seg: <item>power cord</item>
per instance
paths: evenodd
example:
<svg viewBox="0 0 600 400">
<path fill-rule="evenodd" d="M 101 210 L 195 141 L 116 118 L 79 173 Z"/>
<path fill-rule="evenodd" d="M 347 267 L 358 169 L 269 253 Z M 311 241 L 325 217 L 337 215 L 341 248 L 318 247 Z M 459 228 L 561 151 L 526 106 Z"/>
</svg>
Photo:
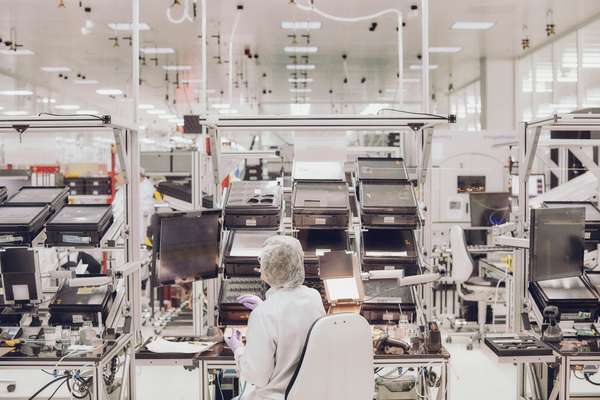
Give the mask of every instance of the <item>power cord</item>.
<svg viewBox="0 0 600 400">
<path fill-rule="evenodd" d="M 105 119 L 97 115 L 89 114 L 59 114 L 43 112 L 44 113 L 39 113 L 38 116 L 42 116 L 44 115 L 58 117 L 77 117 L 86 116 L 95 118 L 103 121 Z"/>
<path fill-rule="evenodd" d="M 388 111 L 400 113 L 405 114 L 423 116 L 428 116 L 442 119 L 447 120 L 448 118 L 447 116 L 436 114 L 428 113 L 414 112 L 403 110 L 388 108 L 383 108 L 378 110 L 379 111 L 375 114 L 378 115 L 384 111 Z"/>
</svg>

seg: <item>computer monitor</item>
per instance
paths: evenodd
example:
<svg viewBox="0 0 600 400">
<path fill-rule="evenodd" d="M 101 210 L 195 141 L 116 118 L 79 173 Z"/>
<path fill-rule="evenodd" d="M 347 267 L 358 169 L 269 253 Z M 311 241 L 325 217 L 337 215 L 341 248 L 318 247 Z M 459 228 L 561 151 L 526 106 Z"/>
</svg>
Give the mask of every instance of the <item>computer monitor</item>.
<svg viewBox="0 0 600 400">
<path fill-rule="evenodd" d="M 509 221 L 511 206 L 511 198 L 509 192 L 484 192 L 480 193 L 469 193 L 470 213 L 472 227 L 488 227 L 503 224 Z"/>
<path fill-rule="evenodd" d="M 539 281 L 579 276 L 583 273 L 584 249 L 585 209 L 581 207 L 574 207 L 570 208 L 550 209 L 532 209 L 530 223 L 529 275 L 529 281 Z"/>
<path fill-rule="evenodd" d="M 159 284 L 171 284 L 177 281 L 190 281 L 200 279 L 208 279 L 217 277 L 218 272 L 219 244 L 221 232 L 219 218 L 222 210 L 212 209 L 200 211 L 159 214 L 159 230 L 154 233 L 155 237 L 154 248 L 158 250 L 159 265 L 157 279 Z"/>
<path fill-rule="evenodd" d="M 42 302 L 41 285 L 41 276 L 39 267 L 37 254 L 34 249 L 24 248 L 5 248 L 0 251 L 0 273 L 4 290 L 4 302 L 7 304 L 35 304 Z"/>
</svg>

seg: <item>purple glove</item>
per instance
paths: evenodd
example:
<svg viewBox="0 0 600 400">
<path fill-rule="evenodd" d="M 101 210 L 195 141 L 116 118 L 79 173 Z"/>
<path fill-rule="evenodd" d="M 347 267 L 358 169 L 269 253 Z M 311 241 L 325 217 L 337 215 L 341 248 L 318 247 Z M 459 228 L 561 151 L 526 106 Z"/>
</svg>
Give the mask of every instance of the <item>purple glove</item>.
<svg viewBox="0 0 600 400">
<path fill-rule="evenodd" d="M 255 295 L 243 295 L 239 297 L 238 297 L 237 301 L 250 310 L 254 310 L 257 307 L 263 302 L 262 299 Z"/>
<path fill-rule="evenodd" d="M 227 345 L 232 351 L 234 353 L 235 353 L 237 349 L 243 346 L 242 341 L 242 334 L 239 330 L 235 330 L 232 335 L 231 337 L 225 337 L 224 340 Z"/>
</svg>

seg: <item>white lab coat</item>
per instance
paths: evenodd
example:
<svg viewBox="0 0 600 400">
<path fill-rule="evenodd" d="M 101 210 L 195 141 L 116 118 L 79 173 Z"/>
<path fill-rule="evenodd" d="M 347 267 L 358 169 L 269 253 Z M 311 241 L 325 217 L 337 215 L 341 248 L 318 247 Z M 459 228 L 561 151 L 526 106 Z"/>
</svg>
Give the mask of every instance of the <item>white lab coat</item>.
<svg viewBox="0 0 600 400">
<path fill-rule="evenodd" d="M 243 394 L 242 400 L 284 400 L 285 392 L 298 364 L 309 330 L 315 321 L 325 315 L 321 297 L 318 291 L 302 286 L 291 288 L 285 288 L 271 289 L 267 292 L 265 301 L 252 311 L 249 319 L 246 337 L 246 346 L 241 346 L 235 351 L 235 356 L 242 380 L 248 384 Z"/>
</svg>

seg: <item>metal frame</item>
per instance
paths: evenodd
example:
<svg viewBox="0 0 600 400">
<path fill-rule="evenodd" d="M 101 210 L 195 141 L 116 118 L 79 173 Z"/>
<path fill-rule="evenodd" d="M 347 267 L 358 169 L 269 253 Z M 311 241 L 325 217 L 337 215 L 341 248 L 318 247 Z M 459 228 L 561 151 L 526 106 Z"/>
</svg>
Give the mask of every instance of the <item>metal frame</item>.
<svg viewBox="0 0 600 400">
<path fill-rule="evenodd" d="M 134 343 L 141 339 L 141 280 L 139 263 L 140 259 L 140 226 L 135 221 L 135 217 L 138 213 L 140 200 L 139 195 L 140 154 L 137 129 L 112 123 L 110 116 L 95 117 L 85 116 L 72 116 L 44 117 L 40 116 L 32 118 L 0 118 L 0 133 L 12 133 L 20 135 L 30 135 L 40 132 L 52 131 L 86 133 L 101 132 L 113 132 L 120 163 L 125 172 L 126 207 L 125 218 L 123 226 L 126 233 L 124 250 L 126 263 L 134 263 L 137 267 L 124 274 L 127 300 L 132 323 L 130 333 L 124 335 L 125 343 L 121 343 L 121 347 L 130 346 L 129 353 L 129 360 L 126 365 L 128 378 L 123 380 L 129 382 L 128 389 L 130 399 L 135 398 L 135 360 L 131 357 L 134 353 Z M 52 365 L 35 363 L 30 361 L 6 363 L 13 368 L 32 365 L 52 367 Z M 96 372 L 94 376 L 96 389 L 100 390 L 102 383 L 101 373 L 97 369 L 103 366 L 101 361 L 96 367 Z M 0 357 L 0 366 L 4 365 Z M 63 365 L 73 365 L 66 362 Z"/>
</svg>

